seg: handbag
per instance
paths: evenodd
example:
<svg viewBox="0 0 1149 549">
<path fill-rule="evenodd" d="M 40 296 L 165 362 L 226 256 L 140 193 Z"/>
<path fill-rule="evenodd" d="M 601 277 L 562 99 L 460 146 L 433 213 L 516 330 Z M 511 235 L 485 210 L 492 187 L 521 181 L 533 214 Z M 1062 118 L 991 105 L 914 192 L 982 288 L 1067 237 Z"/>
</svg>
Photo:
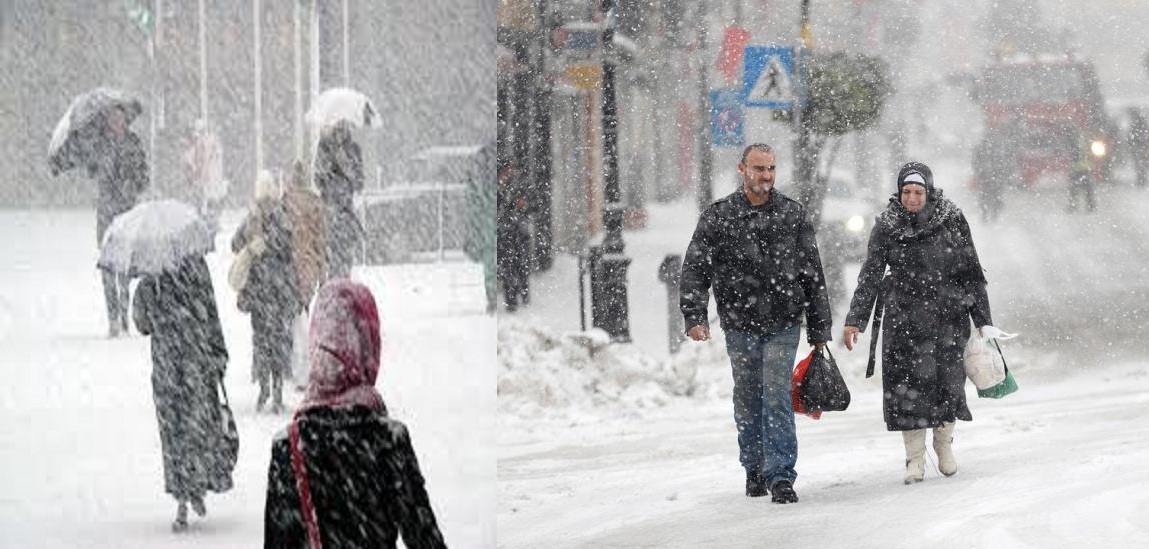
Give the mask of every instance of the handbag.
<svg viewBox="0 0 1149 549">
<path fill-rule="evenodd" d="M 966 376 L 974 384 L 977 389 L 982 390 L 988 389 L 1002 382 L 1006 377 L 1004 359 L 1000 352 L 996 353 L 990 345 L 990 339 L 984 339 L 976 332 L 971 334 L 963 354 L 963 365 Z"/>
<path fill-rule="evenodd" d="M 1002 366 L 1004 370 L 1004 379 L 1000 382 L 990 387 L 983 389 L 978 389 L 977 393 L 980 398 L 988 398 L 999 399 L 1016 392 L 1019 388 L 1014 377 L 1005 363 L 1000 347 L 995 338 L 994 343 L 1002 362 Z"/>
<path fill-rule="evenodd" d="M 800 387 L 799 396 L 804 409 L 812 411 L 843 411 L 847 409 L 851 399 L 849 390 L 828 348 L 822 347 L 823 353 L 815 349 L 806 375 Z"/>
<path fill-rule="evenodd" d="M 219 385 L 223 395 L 223 400 L 221 404 L 221 410 L 223 429 L 223 433 L 221 449 L 221 460 L 226 469 L 229 473 L 234 471 L 238 460 L 239 444 L 239 437 L 236 423 L 233 412 L 230 407 L 225 387 L 221 377 Z"/>
<path fill-rule="evenodd" d="M 230 490 L 233 486 L 232 474 L 235 469 L 238 460 L 239 444 L 239 436 L 235 420 L 227 398 L 226 391 L 221 374 L 218 384 L 224 398 L 219 402 L 220 410 L 220 428 L 212 456 L 209 461 L 208 489 L 220 493 Z"/>
<path fill-rule="evenodd" d="M 803 404 L 800 396 L 802 385 L 808 373 L 810 363 L 816 353 L 816 349 L 810 352 L 806 357 L 796 364 L 792 373 L 792 382 L 791 391 L 792 407 L 795 414 L 804 414 L 816 420 L 821 418 L 821 410 L 808 411 Z"/>
</svg>

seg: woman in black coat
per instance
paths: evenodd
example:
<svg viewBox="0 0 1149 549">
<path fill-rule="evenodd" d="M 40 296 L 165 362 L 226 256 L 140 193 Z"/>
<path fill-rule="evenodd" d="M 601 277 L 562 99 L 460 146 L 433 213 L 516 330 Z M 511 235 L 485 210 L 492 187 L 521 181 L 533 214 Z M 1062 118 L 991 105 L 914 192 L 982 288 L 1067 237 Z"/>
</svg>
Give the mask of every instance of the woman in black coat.
<svg viewBox="0 0 1149 549">
<path fill-rule="evenodd" d="M 250 313 L 253 342 L 252 368 L 254 376 L 260 387 L 256 410 L 261 410 L 270 396 L 272 400 L 272 413 L 282 411 L 282 388 L 284 376 L 289 374 L 292 344 L 291 323 L 302 307 L 293 258 L 292 231 L 285 207 L 270 173 L 263 171 L 256 182 L 256 202 L 234 236 L 231 245 L 233 252 L 239 252 L 251 243 L 261 250 L 253 261 L 245 283 L 238 293 L 239 310 Z"/>
<path fill-rule="evenodd" d="M 898 191 L 878 218 L 868 243 L 868 255 L 862 267 L 845 325 L 844 340 L 851 351 L 877 302 L 875 326 L 882 321 L 882 366 L 885 422 L 889 431 L 902 431 L 907 455 L 905 483 L 917 482 L 923 479 L 926 429 L 934 429 L 933 443 L 941 472 L 948 477 L 958 471 L 951 447 L 955 419 L 973 420 L 965 399 L 963 352 L 970 335 L 970 318 L 981 329 L 992 324 L 984 274 L 970 234 L 969 224 L 959 208 L 934 186 L 932 174 L 927 165 L 914 162 L 903 165 L 897 176 Z"/>
<path fill-rule="evenodd" d="M 334 279 L 321 288 L 312 312 L 309 343 L 310 376 L 307 396 L 288 428 L 273 441 L 266 500 L 264 548 L 393 548 L 400 534 L 407 549 L 445 548 L 405 424 L 389 417 L 382 399 L 374 387 L 378 372 L 381 343 L 378 314 L 373 296 L 364 285 L 345 279 Z"/>
<path fill-rule="evenodd" d="M 207 264 L 202 256 L 186 258 L 175 271 L 143 277 L 137 285 L 133 306 L 133 319 L 140 333 L 151 336 L 153 394 L 160 431 L 166 491 L 178 500 L 177 517 L 172 527 L 178 531 L 187 527 L 187 503 L 201 516 L 206 513 L 203 499 L 207 491 L 224 492 L 232 488 L 231 465 L 222 453 L 224 433 L 218 387 L 222 384 L 228 357 Z"/>
</svg>

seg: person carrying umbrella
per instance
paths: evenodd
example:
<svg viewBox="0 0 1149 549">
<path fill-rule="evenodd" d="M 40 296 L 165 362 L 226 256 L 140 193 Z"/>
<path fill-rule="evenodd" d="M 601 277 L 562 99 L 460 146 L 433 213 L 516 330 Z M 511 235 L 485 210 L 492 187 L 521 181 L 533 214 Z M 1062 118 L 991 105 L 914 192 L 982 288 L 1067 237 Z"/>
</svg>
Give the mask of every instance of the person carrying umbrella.
<svg viewBox="0 0 1149 549">
<path fill-rule="evenodd" d="M 55 128 L 49 147 L 48 163 L 53 175 L 78 166 L 85 166 L 88 176 L 96 181 L 97 245 L 101 245 L 106 230 L 116 216 L 132 208 L 149 186 L 148 166 L 141 139 L 127 127 L 143 111 L 140 101 L 121 91 L 107 88 L 97 88 L 76 96 Z M 128 331 L 129 290 L 127 277 L 106 270 L 101 273 L 109 324 L 109 337 L 115 337 Z"/>
<path fill-rule="evenodd" d="M 92 142 L 92 153 L 86 166 L 88 174 L 97 182 L 97 243 L 102 242 L 107 228 L 115 217 L 132 208 L 142 193 L 148 188 L 149 178 L 147 161 L 140 137 L 127 128 L 127 114 L 122 107 L 113 107 L 95 121 L 98 134 Z M 103 271 L 102 278 L 109 325 L 109 337 L 115 337 L 128 332 L 129 280 L 126 276 Z"/>
<path fill-rule="evenodd" d="M 231 489 L 238 441 L 229 407 L 219 398 L 229 357 L 219 318 L 211 277 L 203 255 L 213 247 L 212 231 L 193 208 L 175 200 L 145 202 L 119 216 L 109 227 L 100 254 L 99 267 L 124 276 L 139 276 L 132 311 L 133 320 L 140 333 L 151 337 L 152 387 L 162 449 L 165 490 L 179 502 L 172 528 L 178 532 L 186 529 L 188 504 L 200 517 L 206 514 L 204 498 L 208 491 L 221 493 Z"/>
<path fill-rule="evenodd" d="M 361 223 L 354 209 L 353 196 L 364 188 L 363 158 L 360 147 L 353 139 L 350 121 L 341 121 L 325 129 L 318 143 L 315 165 L 315 182 L 325 205 L 326 249 L 328 263 L 327 278 L 349 277 L 356 252 L 361 246 L 363 231 Z"/>
</svg>

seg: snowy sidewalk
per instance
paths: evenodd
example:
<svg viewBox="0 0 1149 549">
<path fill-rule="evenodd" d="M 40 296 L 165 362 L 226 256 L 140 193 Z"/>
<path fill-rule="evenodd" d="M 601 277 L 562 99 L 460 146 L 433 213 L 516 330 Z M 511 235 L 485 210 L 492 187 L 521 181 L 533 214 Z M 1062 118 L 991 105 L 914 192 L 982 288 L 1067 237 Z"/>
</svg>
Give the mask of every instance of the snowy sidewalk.
<svg viewBox="0 0 1149 549">
<path fill-rule="evenodd" d="M 0 458 L 6 486 L 0 496 L 0 547 L 72 548 L 171 547 L 229 548 L 261 546 L 264 495 L 271 437 L 288 423 L 289 415 L 255 414 L 256 385 L 250 382 L 251 343 L 249 318 L 235 310 L 235 296 L 226 283 L 231 231 L 227 225 L 217 238 L 217 251 L 208 255 L 230 357 L 226 381 L 240 431 L 241 449 L 232 492 L 208 495 L 206 519 L 193 517 L 188 535 L 174 536 L 169 529 L 176 502 L 163 491 L 162 467 L 150 379 L 149 339 L 137 335 L 107 340 L 103 298 L 97 271 L 94 213 L 80 210 L 0 210 L 0 253 L 7 267 L 0 271 L 0 345 L 4 350 L 4 367 L 0 372 Z M 370 267 L 353 273 L 375 292 L 383 322 L 383 361 L 378 386 L 393 416 L 408 424 L 432 503 L 448 544 L 460 547 L 495 547 L 495 501 L 497 494 L 495 439 L 495 321 L 484 312 L 480 267 L 466 263 Z M 287 404 L 297 403 L 299 395 L 285 388 Z"/>
</svg>

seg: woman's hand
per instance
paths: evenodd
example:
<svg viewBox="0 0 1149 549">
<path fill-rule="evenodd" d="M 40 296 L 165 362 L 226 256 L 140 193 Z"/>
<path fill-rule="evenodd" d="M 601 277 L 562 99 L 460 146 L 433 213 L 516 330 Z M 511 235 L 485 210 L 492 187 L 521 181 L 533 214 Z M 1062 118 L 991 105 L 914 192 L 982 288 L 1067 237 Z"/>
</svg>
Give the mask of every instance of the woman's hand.
<svg viewBox="0 0 1149 549">
<path fill-rule="evenodd" d="M 857 343 L 858 335 L 860 331 L 858 327 L 848 325 L 844 327 L 843 338 L 846 347 L 848 351 L 852 351 L 854 346 Z"/>
</svg>

